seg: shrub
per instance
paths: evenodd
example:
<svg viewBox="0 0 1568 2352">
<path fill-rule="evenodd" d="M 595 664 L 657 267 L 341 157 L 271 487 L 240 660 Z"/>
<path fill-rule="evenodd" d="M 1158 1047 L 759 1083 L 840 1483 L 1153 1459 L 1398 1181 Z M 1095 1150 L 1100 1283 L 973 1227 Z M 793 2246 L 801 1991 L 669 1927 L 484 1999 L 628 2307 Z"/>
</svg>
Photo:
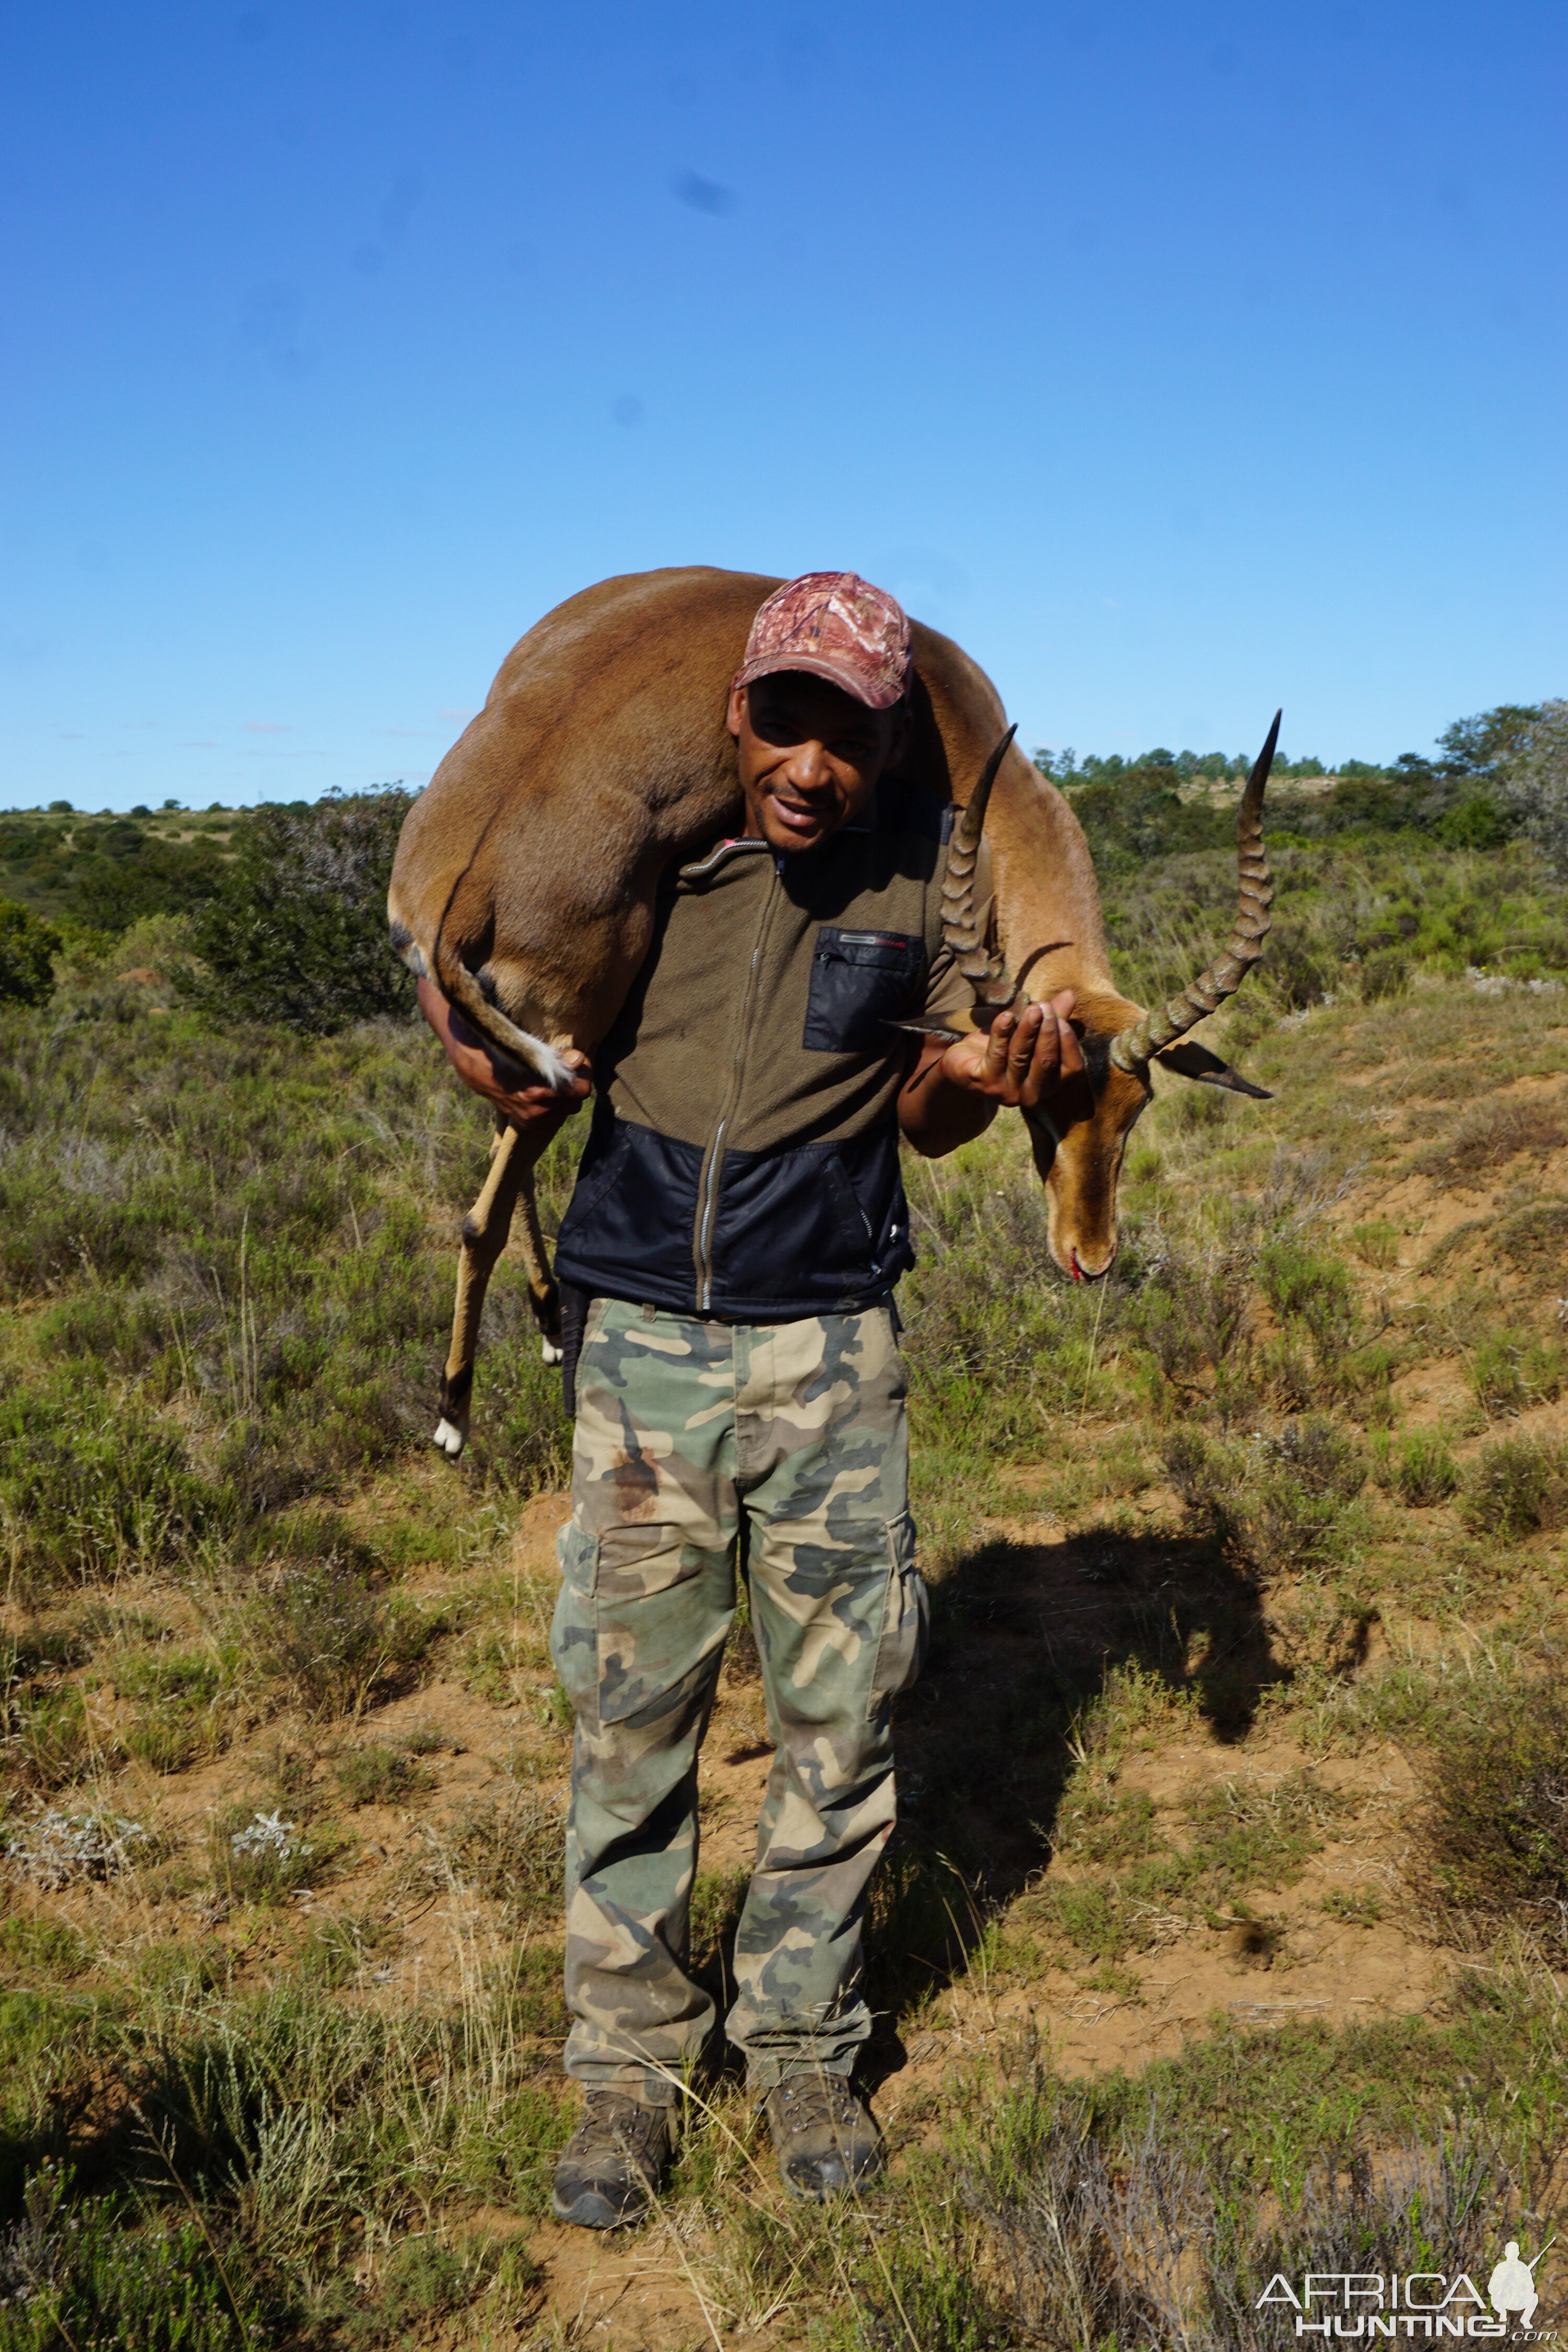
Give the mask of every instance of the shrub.
<svg viewBox="0 0 1568 2352">
<path fill-rule="evenodd" d="M 178 1651 L 166 1656 L 131 1659 L 115 1666 L 115 1690 L 124 1698 L 141 1699 L 141 1711 L 124 1738 L 124 1748 L 153 1771 L 180 1771 L 219 1748 L 216 1701 L 225 1673 L 217 1660 L 197 1651 Z"/>
<path fill-rule="evenodd" d="M 142 1702 L 136 1720 L 125 1735 L 127 1751 L 159 1773 L 179 1772 L 220 1744 L 216 1705 L 224 1673 L 216 1658 L 196 1653 L 137 1657 L 116 1665 L 115 1683 L 119 1694 Z"/>
<path fill-rule="evenodd" d="M 1397 1265 L 1400 1226 L 1386 1220 L 1371 1220 L 1357 1224 L 1351 1232 L 1352 1243 L 1363 1262 L 1381 1270 L 1390 1269 Z"/>
<path fill-rule="evenodd" d="M 1507 1331 L 1483 1340 L 1473 1354 L 1467 1375 L 1479 1402 L 1490 1414 L 1517 1413 L 1539 1402 L 1556 1399 L 1562 1386 L 1564 1351 L 1561 1347 Z"/>
<path fill-rule="evenodd" d="M 384 1741 L 372 1741 L 350 1749 L 337 1759 L 336 1775 L 346 1795 L 354 1805 L 394 1805 L 434 1786 L 434 1775 L 409 1752 L 407 1746 L 396 1746 Z"/>
<path fill-rule="evenodd" d="M 31 1975 L 42 1973 L 68 1979 L 81 1974 L 90 1964 L 89 1951 L 78 1929 L 65 1922 L 16 1915 L 0 1923 L 0 1960 L 16 1970 Z"/>
<path fill-rule="evenodd" d="M 1540 706 L 1507 766 L 1502 795 L 1526 836 L 1536 844 L 1560 869 L 1568 869 L 1568 700 L 1552 699 Z"/>
<path fill-rule="evenodd" d="M 1443 1899 L 1463 1912 L 1498 1920 L 1533 1916 L 1562 1940 L 1568 1907 L 1568 1706 L 1553 1679 L 1479 1685 L 1468 1707 L 1442 1723 L 1423 1769 L 1426 1807 L 1420 1822 L 1422 1846 L 1436 1885 Z"/>
<path fill-rule="evenodd" d="M 1529 1438 L 1503 1442 L 1484 1450 L 1465 1495 L 1464 1516 L 1475 1531 L 1517 1538 L 1562 1524 L 1568 1512 L 1568 1448 Z"/>
<path fill-rule="evenodd" d="M 146 1566 L 174 1556 L 188 1543 L 224 1523 L 227 1499 L 190 1470 L 182 1438 L 171 1428 L 135 1410 L 116 1410 L 100 1389 L 75 1377 L 16 1391 L 0 1402 L 0 1531 L 18 1578 L 26 1588 L 41 1589 L 68 1579 L 89 1583 L 131 1565 Z"/>
<path fill-rule="evenodd" d="M 1353 1439 L 1325 1416 L 1311 1415 L 1286 1423 L 1271 1445 L 1274 1457 L 1310 1495 L 1351 1501 L 1365 1483 L 1367 1465 Z"/>
<path fill-rule="evenodd" d="M 1304 1010 L 1319 1003 L 1334 992 L 1340 971 L 1339 960 L 1330 945 L 1297 919 L 1287 918 L 1275 920 L 1269 939 L 1264 974 L 1272 990 L 1290 1010 Z"/>
<path fill-rule="evenodd" d="M 254 1607 L 251 1622 L 262 1673 L 285 1684 L 298 1703 L 312 1715 L 326 1716 L 362 1708 L 377 1684 L 401 1675 L 417 1661 L 439 1627 L 439 1621 L 395 1601 L 356 1564 L 332 1555 L 280 1571 L 271 1591 Z"/>
<path fill-rule="evenodd" d="M 10 1768 L 23 1782 L 41 1791 L 54 1790 L 87 1775 L 114 1745 L 89 1718 L 83 1691 L 76 1683 L 13 1696 L 0 1709 Z"/>
<path fill-rule="evenodd" d="M 1419 1430 L 1409 1433 L 1402 1439 L 1391 1467 L 1390 1482 L 1403 1503 L 1411 1507 L 1427 1507 L 1447 1500 L 1459 1485 L 1459 1469 L 1446 1443 L 1436 1432 Z"/>
<path fill-rule="evenodd" d="M 1543 1284 L 1568 1258 L 1568 1202 L 1554 1200 L 1532 1202 L 1510 1215 L 1495 1229 L 1494 1245 L 1523 1272 Z"/>
<path fill-rule="evenodd" d="M 73 916 L 99 931 L 114 934 L 147 919 L 184 914 L 212 898 L 221 886 L 226 867 L 216 846 L 208 843 L 181 844 L 143 834 L 138 826 L 110 826 L 97 837 L 107 854 L 84 854 L 72 862 L 68 903 Z"/>
<path fill-rule="evenodd" d="M 210 2222 L 190 2216 L 153 2218 L 125 2200 L 80 2197 L 66 2171 L 47 2161 L 27 2181 L 20 2219 L 0 2239 L 0 2343 L 6 2352 L 53 2352 L 53 2347 L 126 2347 L 137 2352 L 247 2352 L 273 2332 L 261 2326 L 262 2308 L 243 2242 L 233 2239 L 220 2251 Z"/>
<path fill-rule="evenodd" d="M 180 984 L 209 1011 L 223 1017 L 279 1024 L 311 1034 L 325 1034 L 354 1021 L 408 1011 L 413 1002 L 413 979 L 393 956 L 387 940 L 385 894 L 396 841 L 413 794 L 392 788 L 353 797 L 331 796 L 308 808 L 266 807 L 245 824 L 236 861 L 193 923 L 193 941 L 207 970 Z"/>
<path fill-rule="evenodd" d="M 1359 983 L 1363 999 L 1367 1002 L 1379 1002 L 1405 994 L 1409 983 L 1410 965 L 1408 955 L 1400 950 L 1382 949 L 1371 951 L 1363 961 Z"/>
<path fill-rule="evenodd" d="M 19 1874 L 46 1891 L 56 1891 L 85 1882 L 106 1880 L 156 1857 L 160 1843 L 143 1825 L 126 1817 L 106 1813 L 69 1815 L 52 1806 L 10 1834 L 5 1853 Z"/>
<path fill-rule="evenodd" d="M 1166 1474 L 1189 1507 L 1205 1519 L 1235 1559 L 1268 1581 L 1295 1579 L 1294 1588 L 1268 1594 L 1263 1620 L 1281 1664 L 1292 1672 L 1337 1675 L 1350 1670 L 1364 1653 L 1367 1628 L 1375 1612 L 1337 1578 L 1354 1556 L 1364 1528 L 1354 1499 L 1366 1477 L 1367 1463 L 1353 1441 L 1324 1417 L 1310 1417 L 1270 1438 L 1259 1434 L 1244 1444 L 1215 1444 L 1189 1426 L 1174 1432 L 1165 1449 Z"/>
<path fill-rule="evenodd" d="M 1268 1242 L 1258 1255 L 1258 1277 L 1277 1316 L 1285 1323 L 1299 1322 L 1310 1332 L 1321 1362 L 1331 1370 L 1352 1340 L 1354 1316 L 1348 1270 L 1340 1260 L 1315 1253 L 1296 1234 L 1285 1232 Z"/>
<path fill-rule="evenodd" d="M 522 2246 L 489 2238 L 469 2238 L 454 2247 L 429 2234 L 404 2237 L 392 2245 L 374 2273 L 341 2315 L 338 2339 L 347 2352 L 381 2352 L 381 2347 L 433 2342 L 441 2323 L 469 2305 L 488 2288 L 499 2316 L 519 2302 L 530 2303 L 542 2276 Z"/>
<path fill-rule="evenodd" d="M 560 1908 L 563 1869 L 563 1822 L 558 1801 L 528 1784 L 512 1780 L 500 1799 L 469 1808 L 452 1827 L 450 1852 L 457 1874 L 474 1893 L 503 1905 L 511 1915 L 522 1917 Z"/>
<path fill-rule="evenodd" d="M 1212 1240 L 1190 1256 L 1178 1254 L 1156 1233 L 1145 1278 L 1129 1316 L 1133 1328 L 1151 1351 L 1166 1381 L 1189 1381 L 1206 1365 L 1219 1380 L 1245 1362 L 1249 1341 L 1254 1265 L 1250 1238 L 1244 1230 Z"/>
<path fill-rule="evenodd" d="M 0 898 L 0 1001 L 33 1005 L 46 1003 L 54 990 L 53 959 L 63 946 L 58 929 L 14 901 Z"/>
<path fill-rule="evenodd" d="M 1541 1156 L 1549 1155 L 1568 1140 L 1568 1127 L 1561 1104 L 1550 1102 L 1492 1100 L 1465 1115 L 1447 1140 L 1434 1147 L 1417 1161 L 1419 1171 L 1439 1184 L 1470 1184 L 1526 1151 Z"/>
<path fill-rule="evenodd" d="M 315 1880 L 337 1853 L 338 1841 L 318 1823 L 308 1832 L 294 1821 L 283 1819 L 280 1806 L 268 1813 L 243 1802 L 225 1809 L 214 1821 L 208 1837 L 213 1878 L 227 1899 L 275 1904 Z"/>
<path fill-rule="evenodd" d="M 1488 793 L 1473 793 L 1441 815 L 1433 829 L 1436 838 L 1450 849 L 1493 849 L 1509 836 L 1510 820 Z"/>
</svg>

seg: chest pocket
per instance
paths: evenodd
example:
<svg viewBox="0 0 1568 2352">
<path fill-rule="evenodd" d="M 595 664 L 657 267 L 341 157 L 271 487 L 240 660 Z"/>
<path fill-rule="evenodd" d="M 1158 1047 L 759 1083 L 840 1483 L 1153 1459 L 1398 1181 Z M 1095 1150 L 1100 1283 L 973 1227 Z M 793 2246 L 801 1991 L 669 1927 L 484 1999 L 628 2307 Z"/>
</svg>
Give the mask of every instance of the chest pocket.
<svg viewBox="0 0 1568 2352">
<path fill-rule="evenodd" d="M 918 986 L 924 973 L 925 951 L 921 938 L 874 930 L 852 930 L 825 925 L 819 928 L 812 968 L 803 1045 L 805 1049 L 837 1053 L 891 1050 L 892 1040 L 883 1023 L 915 1011 Z"/>
</svg>

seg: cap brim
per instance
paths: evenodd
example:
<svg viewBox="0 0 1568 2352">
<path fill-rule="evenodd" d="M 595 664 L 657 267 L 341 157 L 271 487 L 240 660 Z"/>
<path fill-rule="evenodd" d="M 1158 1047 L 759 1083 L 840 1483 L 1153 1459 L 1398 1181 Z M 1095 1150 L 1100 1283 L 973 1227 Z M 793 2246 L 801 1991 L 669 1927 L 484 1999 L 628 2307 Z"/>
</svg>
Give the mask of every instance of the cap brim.
<svg viewBox="0 0 1568 2352">
<path fill-rule="evenodd" d="M 908 689 L 907 683 L 880 694 L 868 688 L 863 677 L 847 665 L 838 665 L 818 656 L 791 653 L 781 656 L 763 656 L 744 665 L 735 675 L 734 685 L 742 688 L 763 677 L 791 673 L 804 673 L 820 677 L 838 688 L 867 707 L 879 710 L 891 709 L 903 700 Z"/>
</svg>

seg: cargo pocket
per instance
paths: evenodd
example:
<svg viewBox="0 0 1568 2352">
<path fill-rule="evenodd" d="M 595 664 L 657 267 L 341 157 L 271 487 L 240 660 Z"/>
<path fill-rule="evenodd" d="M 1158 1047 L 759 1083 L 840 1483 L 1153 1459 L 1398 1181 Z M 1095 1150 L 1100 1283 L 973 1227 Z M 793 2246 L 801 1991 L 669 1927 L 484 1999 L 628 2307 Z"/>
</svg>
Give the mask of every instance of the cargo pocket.
<svg viewBox="0 0 1568 2352">
<path fill-rule="evenodd" d="M 924 942 L 919 937 L 871 931 L 854 931 L 826 925 L 819 927 L 813 960 L 803 1045 L 807 1050 L 844 1053 L 890 1051 L 893 1042 L 884 1024 L 910 1011 L 925 963 Z"/>
<path fill-rule="evenodd" d="M 915 1528 L 908 1512 L 889 1522 L 887 1533 L 890 1564 L 883 1616 L 882 1632 L 871 1684 L 868 1712 L 871 1714 L 916 1682 L 923 1664 L 929 1639 L 930 1605 L 928 1593 L 915 1564 Z"/>
<path fill-rule="evenodd" d="M 712 1609 L 703 1574 L 710 1557 L 689 1541 L 679 1525 L 620 1524 L 599 1536 L 594 1607 L 597 1707 L 602 1723 L 624 1722 L 637 1717 L 656 1717 L 683 1694 L 691 1676 L 726 1636 L 731 1612 Z"/>
</svg>

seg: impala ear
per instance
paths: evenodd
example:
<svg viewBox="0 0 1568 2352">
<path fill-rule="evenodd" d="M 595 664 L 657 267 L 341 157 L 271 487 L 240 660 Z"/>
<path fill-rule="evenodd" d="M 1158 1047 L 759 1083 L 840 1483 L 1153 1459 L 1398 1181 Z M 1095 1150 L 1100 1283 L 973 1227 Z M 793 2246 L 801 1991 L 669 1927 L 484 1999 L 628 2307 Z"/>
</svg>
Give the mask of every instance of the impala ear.
<svg viewBox="0 0 1568 2352">
<path fill-rule="evenodd" d="M 1258 1099 L 1273 1099 L 1270 1093 L 1242 1077 L 1217 1055 L 1197 1042 L 1187 1039 L 1153 1056 L 1156 1066 L 1170 1069 L 1196 1081 L 1209 1084 Z"/>
</svg>

